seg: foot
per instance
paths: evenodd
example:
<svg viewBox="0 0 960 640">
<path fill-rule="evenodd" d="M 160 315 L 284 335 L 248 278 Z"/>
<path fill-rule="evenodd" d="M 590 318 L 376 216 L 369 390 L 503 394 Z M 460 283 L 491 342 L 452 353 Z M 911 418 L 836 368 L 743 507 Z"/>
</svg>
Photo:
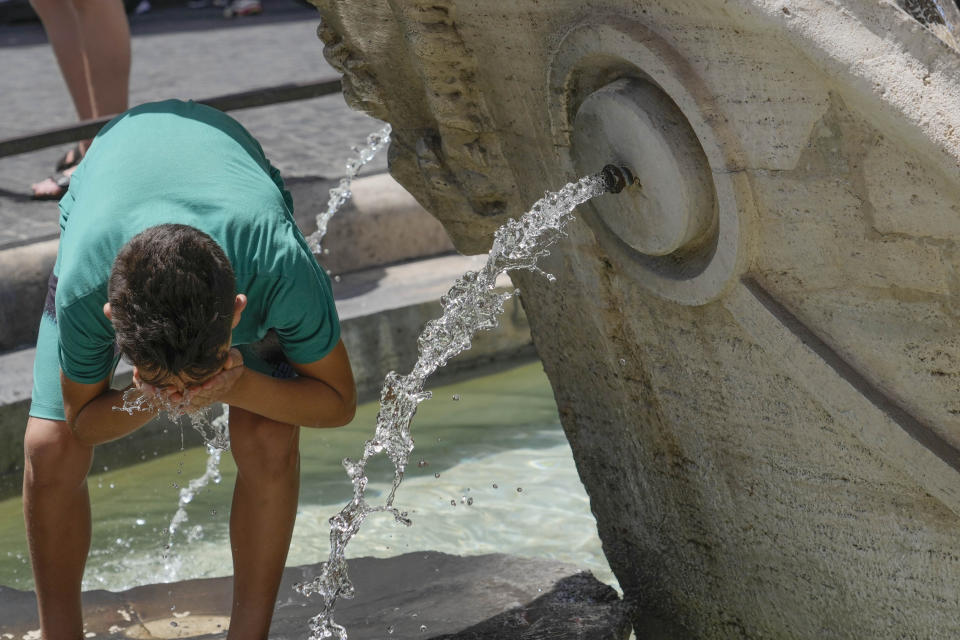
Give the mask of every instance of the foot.
<svg viewBox="0 0 960 640">
<path fill-rule="evenodd" d="M 41 200 L 58 199 L 65 194 L 69 186 L 70 177 L 76 169 L 76 165 L 32 185 L 32 198 Z"/>
<path fill-rule="evenodd" d="M 86 149 L 79 144 L 69 150 L 60 158 L 55 167 L 55 172 L 61 172 L 72 167 L 76 167 L 82 159 Z"/>
</svg>

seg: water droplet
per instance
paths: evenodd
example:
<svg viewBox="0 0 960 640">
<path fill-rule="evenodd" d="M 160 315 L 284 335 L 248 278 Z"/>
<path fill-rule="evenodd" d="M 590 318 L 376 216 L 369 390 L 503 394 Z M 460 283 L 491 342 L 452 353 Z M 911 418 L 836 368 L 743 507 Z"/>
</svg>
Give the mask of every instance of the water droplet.
<svg viewBox="0 0 960 640">
<path fill-rule="evenodd" d="M 429 464 L 426 460 L 422 459 L 420 459 L 418 463 L 418 467 L 422 468 L 428 466 Z"/>
<path fill-rule="evenodd" d="M 450 502 L 451 506 L 456 507 L 456 500 L 450 500 Z"/>
<path fill-rule="evenodd" d="M 170 611 L 175 611 L 176 609 L 176 605 L 171 605 L 170 607 Z"/>
<path fill-rule="evenodd" d="M 145 519 L 141 518 L 137 518 L 135 521 L 136 525 L 138 526 L 142 526 L 146 523 Z"/>
<path fill-rule="evenodd" d="M 394 632 L 394 626 L 391 625 L 386 628 L 386 632 L 389 634 L 393 634 Z"/>
<path fill-rule="evenodd" d="M 109 486 L 110 490 L 111 489 L 115 488 L 115 484 L 114 483 L 110 483 Z"/>
<path fill-rule="evenodd" d="M 176 489 L 180 488 L 177 482 L 172 482 L 172 487 Z"/>
<path fill-rule="evenodd" d="M 470 496 L 467 500 L 467 504 L 468 506 L 472 506 L 474 502 L 474 499 L 471 497 Z"/>
<path fill-rule="evenodd" d="M 460 502 L 462 503 L 460 504 L 466 504 L 466 496 L 461 496 Z"/>
<path fill-rule="evenodd" d="M 434 475 L 435 478 L 440 478 L 440 473 L 438 472 L 437 471 Z"/>
<path fill-rule="evenodd" d="M 171 627 L 177 627 L 179 626 L 177 622 L 175 621 L 171 621 L 170 624 Z"/>
<path fill-rule="evenodd" d="M 518 492 L 518 493 L 523 491 L 523 488 L 521 487 L 517 487 L 516 491 Z"/>
<path fill-rule="evenodd" d="M 323 254 L 325 255 L 329 255 L 330 251 L 329 248 L 324 248 L 323 250 Z"/>
<path fill-rule="evenodd" d="M 427 631 L 427 626 L 424 624 L 423 623 L 420 627 L 420 631 L 423 632 Z"/>
<path fill-rule="evenodd" d="M 338 283 L 341 282 L 341 276 L 339 275 L 337 275 L 333 277 L 334 281 Z"/>
<path fill-rule="evenodd" d="M 621 366 L 625 366 L 627 363 L 626 359 L 622 358 L 619 359 L 619 363 Z"/>
<path fill-rule="evenodd" d="M 217 513 L 216 509 L 211 509 L 210 512 L 211 517 L 215 517 Z"/>
<path fill-rule="evenodd" d="M 452 400 L 455 401 L 459 401 L 461 398 L 460 394 L 455 394 L 452 396 Z"/>
<path fill-rule="evenodd" d="M 105 465 L 103 467 L 103 471 L 105 472 L 109 470 L 109 467 Z"/>
</svg>

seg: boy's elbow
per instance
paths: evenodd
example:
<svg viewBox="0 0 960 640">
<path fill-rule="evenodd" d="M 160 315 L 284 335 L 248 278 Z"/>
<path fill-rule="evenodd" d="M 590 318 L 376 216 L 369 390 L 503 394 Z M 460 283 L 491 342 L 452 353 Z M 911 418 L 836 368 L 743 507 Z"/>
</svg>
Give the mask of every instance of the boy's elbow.
<svg viewBox="0 0 960 640">
<path fill-rule="evenodd" d="M 344 426 L 353 421 L 356 413 L 357 405 L 355 401 L 353 403 L 345 407 L 343 412 L 340 418 L 334 426 L 337 427 Z"/>
<path fill-rule="evenodd" d="M 328 414 L 324 420 L 311 426 L 333 428 L 347 425 L 354 419 L 357 408 L 357 400 L 356 389 L 352 388 L 349 392 L 341 394 L 341 400 L 336 412 L 331 415 Z"/>
<path fill-rule="evenodd" d="M 350 388 L 350 392 L 343 398 L 343 406 L 340 419 L 335 426 L 344 426 L 352 422 L 355 416 L 357 408 L 357 398 L 356 389 L 355 386 Z"/>
</svg>

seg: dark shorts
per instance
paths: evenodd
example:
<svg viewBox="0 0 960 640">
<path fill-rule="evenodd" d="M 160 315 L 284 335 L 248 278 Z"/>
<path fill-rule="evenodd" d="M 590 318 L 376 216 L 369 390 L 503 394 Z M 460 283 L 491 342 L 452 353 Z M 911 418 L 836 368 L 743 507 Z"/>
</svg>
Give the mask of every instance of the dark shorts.
<svg viewBox="0 0 960 640">
<path fill-rule="evenodd" d="M 54 301 L 57 281 L 56 275 L 51 275 L 44 311 L 41 316 L 33 373 L 33 389 L 29 415 L 34 417 L 61 421 L 65 420 L 60 375 L 58 339 Z M 270 376 L 280 378 L 291 378 L 297 376 L 280 345 L 279 338 L 273 330 L 269 330 L 262 340 L 256 343 L 237 346 L 244 358 L 244 366 Z M 120 358 L 118 353 L 114 359 L 112 370 L 116 368 Z"/>
</svg>

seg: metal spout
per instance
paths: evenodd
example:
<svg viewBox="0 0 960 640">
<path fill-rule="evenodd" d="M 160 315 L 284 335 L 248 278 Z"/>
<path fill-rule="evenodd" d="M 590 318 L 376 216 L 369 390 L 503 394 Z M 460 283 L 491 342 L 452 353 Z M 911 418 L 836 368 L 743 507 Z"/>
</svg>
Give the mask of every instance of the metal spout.
<svg viewBox="0 0 960 640">
<path fill-rule="evenodd" d="M 600 173 L 607 191 L 614 194 L 619 193 L 625 188 L 634 182 L 635 178 L 632 171 L 627 167 L 608 164 L 602 169 Z"/>
</svg>

